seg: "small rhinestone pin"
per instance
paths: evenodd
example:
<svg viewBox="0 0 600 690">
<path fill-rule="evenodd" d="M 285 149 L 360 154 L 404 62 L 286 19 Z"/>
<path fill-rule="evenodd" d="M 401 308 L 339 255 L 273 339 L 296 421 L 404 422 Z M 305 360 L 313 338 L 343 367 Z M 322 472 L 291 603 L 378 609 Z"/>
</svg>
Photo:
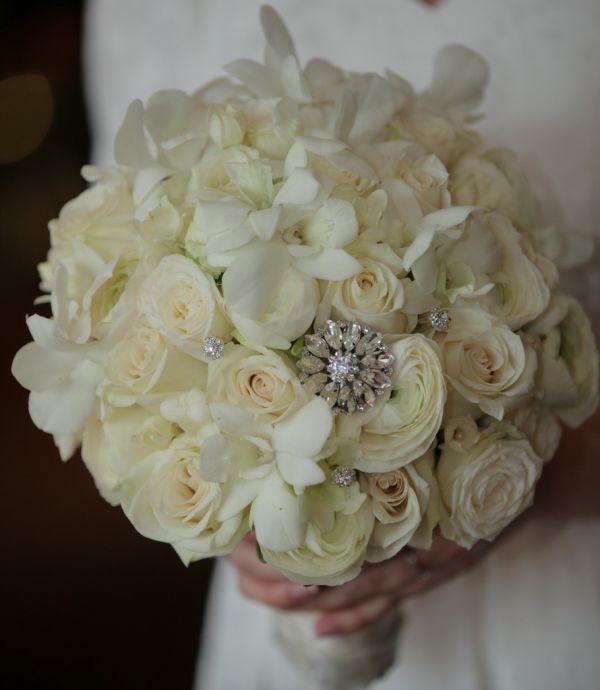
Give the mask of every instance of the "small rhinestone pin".
<svg viewBox="0 0 600 690">
<path fill-rule="evenodd" d="M 331 482 L 338 486 L 346 488 L 349 487 L 357 481 L 357 475 L 354 469 L 342 466 L 337 466 L 331 474 Z"/>
<path fill-rule="evenodd" d="M 224 343 L 222 339 L 218 337 L 214 336 L 209 336 L 204 339 L 202 347 L 205 354 L 209 359 L 215 360 L 219 359 L 223 356 L 224 348 Z"/>
<path fill-rule="evenodd" d="M 429 321 L 434 330 L 441 332 L 447 331 L 450 324 L 450 316 L 447 309 L 439 307 L 434 307 L 429 314 Z"/>
</svg>

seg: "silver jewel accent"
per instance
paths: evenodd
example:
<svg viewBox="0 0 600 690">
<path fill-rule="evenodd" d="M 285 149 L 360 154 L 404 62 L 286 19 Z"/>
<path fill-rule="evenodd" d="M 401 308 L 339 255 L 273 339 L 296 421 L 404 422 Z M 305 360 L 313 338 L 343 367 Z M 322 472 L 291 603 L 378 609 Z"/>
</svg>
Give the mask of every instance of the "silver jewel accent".
<svg viewBox="0 0 600 690">
<path fill-rule="evenodd" d="M 224 341 L 220 338 L 216 336 L 209 336 L 203 339 L 202 347 L 205 354 L 209 359 L 214 360 L 220 359 L 223 355 L 224 349 Z"/>
<path fill-rule="evenodd" d="M 448 330 L 451 321 L 449 313 L 447 309 L 440 307 L 433 307 L 429 314 L 429 321 L 434 330 L 440 332 L 444 332 Z"/>
<path fill-rule="evenodd" d="M 357 480 L 357 474 L 355 470 L 351 468 L 342 466 L 338 466 L 333 471 L 331 475 L 331 482 L 338 486 L 346 488 L 352 486 Z"/>
<path fill-rule="evenodd" d="M 356 322 L 338 321 L 329 320 L 313 334 L 305 335 L 305 343 L 297 363 L 300 380 L 310 392 L 322 396 L 335 413 L 353 414 L 374 406 L 377 398 L 390 388 L 392 384 L 391 377 L 394 358 L 384 341 L 382 335 Z"/>
</svg>

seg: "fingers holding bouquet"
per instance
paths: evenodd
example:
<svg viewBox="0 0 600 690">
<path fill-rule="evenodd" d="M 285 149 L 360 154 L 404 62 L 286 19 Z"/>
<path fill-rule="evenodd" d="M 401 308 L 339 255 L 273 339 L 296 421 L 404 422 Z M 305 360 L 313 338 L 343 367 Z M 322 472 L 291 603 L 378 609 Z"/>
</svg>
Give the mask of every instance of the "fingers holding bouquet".
<svg viewBox="0 0 600 690">
<path fill-rule="evenodd" d="M 322 612 L 316 624 L 316 632 L 321 635 L 351 633 L 374 622 L 403 600 L 423 594 L 470 570 L 484 558 L 492 544 L 483 540 L 468 550 L 436 533 L 430 550 L 406 548 L 394 558 L 375 564 L 367 564 L 356 578 L 345 584 L 334 587 L 303 586 L 289 581 L 276 570 L 258 559 L 256 553 L 256 543 L 252 534 L 246 537 L 230 558 L 237 570 L 238 584 L 243 594 L 266 605 L 279 608 Z"/>
</svg>

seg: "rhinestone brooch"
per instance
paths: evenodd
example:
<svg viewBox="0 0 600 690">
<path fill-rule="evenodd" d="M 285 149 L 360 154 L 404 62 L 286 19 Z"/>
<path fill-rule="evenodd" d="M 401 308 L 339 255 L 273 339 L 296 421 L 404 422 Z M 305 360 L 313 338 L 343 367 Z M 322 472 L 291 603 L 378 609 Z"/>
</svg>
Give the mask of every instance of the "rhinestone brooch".
<svg viewBox="0 0 600 690">
<path fill-rule="evenodd" d="M 357 474 L 354 469 L 342 466 L 338 466 L 333 471 L 330 480 L 337 486 L 346 488 L 349 487 L 357 481 Z"/>
<path fill-rule="evenodd" d="M 391 387 L 391 377 L 394 358 L 380 334 L 355 322 L 337 321 L 329 320 L 313 334 L 306 335 L 304 339 L 305 346 L 297 363 L 300 373 L 300 380 L 309 391 L 324 398 L 335 413 L 353 414 L 375 405 L 377 397 Z"/>
<path fill-rule="evenodd" d="M 447 309 L 439 307 L 434 307 L 429 313 L 429 321 L 434 330 L 440 332 L 444 332 L 448 330 L 450 323 L 450 316 Z"/>
<path fill-rule="evenodd" d="M 209 359 L 214 360 L 220 359 L 223 355 L 224 349 L 224 343 L 222 339 L 218 337 L 214 336 L 209 336 L 204 339 L 202 346 L 203 350 L 205 354 Z"/>
</svg>

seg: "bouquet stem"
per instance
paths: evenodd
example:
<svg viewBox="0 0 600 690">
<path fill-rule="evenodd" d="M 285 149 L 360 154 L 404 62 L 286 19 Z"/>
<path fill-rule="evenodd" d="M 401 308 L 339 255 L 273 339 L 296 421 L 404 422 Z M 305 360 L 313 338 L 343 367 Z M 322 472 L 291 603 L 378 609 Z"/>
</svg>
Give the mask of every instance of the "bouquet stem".
<svg viewBox="0 0 600 690">
<path fill-rule="evenodd" d="M 371 682 L 384 675 L 395 661 L 397 646 L 403 620 L 402 616 L 398 609 L 394 608 L 378 621 L 354 633 L 343 635 L 318 637 L 315 632 L 315 623 L 320 614 L 311 612 L 274 612 L 275 637 L 290 663 L 317 687 L 323 690 L 348 690 L 368 687 Z"/>
</svg>

